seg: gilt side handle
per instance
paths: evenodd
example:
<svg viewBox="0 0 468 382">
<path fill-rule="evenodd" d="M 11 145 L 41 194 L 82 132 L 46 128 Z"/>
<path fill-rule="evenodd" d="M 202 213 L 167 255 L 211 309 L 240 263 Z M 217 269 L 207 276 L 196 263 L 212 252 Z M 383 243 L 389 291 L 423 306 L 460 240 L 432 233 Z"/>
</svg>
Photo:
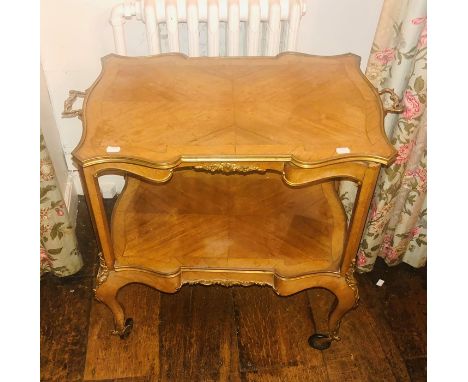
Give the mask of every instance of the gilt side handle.
<svg viewBox="0 0 468 382">
<path fill-rule="evenodd" d="M 80 120 L 82 116 L 82 109 L 78 109 L 74 110 L 73 105 L 77 98 L 84 98 L 86 94 L 86 92 L 79 91 L 75 90 L 70 90 L 69 92 L 69 96 L 64 102 L 64 109 L 62 113 L 62 117 L 65 118 L 69 118 L 78 117 Z"/>
<path fill-rule="evenodd" d="M 389 94 L 390 100 L 392 101 L 392 105 L 388 108 L 384 106 L 384 110 L 385 114 L 389 113 L 393 113 L 398 114 L 403 112 L 404 110 L 404 106 L 401 102 L 401 101 L 393 89 L 387 88 L 385 88 L 377 92 L 380 94 L 378 95 Z"/>
</svg>

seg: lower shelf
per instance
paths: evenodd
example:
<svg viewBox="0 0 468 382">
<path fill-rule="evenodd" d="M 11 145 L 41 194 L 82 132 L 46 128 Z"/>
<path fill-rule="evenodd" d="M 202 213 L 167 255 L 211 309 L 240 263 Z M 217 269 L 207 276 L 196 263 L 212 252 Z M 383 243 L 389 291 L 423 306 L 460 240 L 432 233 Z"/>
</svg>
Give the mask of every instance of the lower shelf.
<svg viewBox="0 0 468 382">
<path fill-rule="evenodd" d="M 346 224 L 345 215 L 332 183 L 322 183 L 317 185 L 298 188 L 289 187 L 282 182 L 280 175 L 272 173 L 239 175 L 212 174 L 187 170 L 175 172 L 171 180 L 164 184 L 151 184 L 132 177 L 127 177 L 127 184 L 114 209 L 112 220 L 112 237 L 114 248 L 116 270 L 127 267 L 148 269 L 165 275 L 173 275 L 180 272 L 240 272 L 267 272 L 288 278 L 320 272 L 335 272 L 339 268 L 345 236 Z"/>
</svg>

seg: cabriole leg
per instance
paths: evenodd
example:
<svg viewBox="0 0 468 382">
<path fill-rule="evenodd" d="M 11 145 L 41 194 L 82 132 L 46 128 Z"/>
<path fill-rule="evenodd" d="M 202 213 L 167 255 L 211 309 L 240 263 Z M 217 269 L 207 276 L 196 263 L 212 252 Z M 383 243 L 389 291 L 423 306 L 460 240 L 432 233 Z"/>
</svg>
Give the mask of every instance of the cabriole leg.
<svg viewBox="0 0 468 382">
<path fill-rule="evenodd" d="M 99 187 L 96 169 L 92 167 L 80 168 L 85 191 L 85 193 L 88 205 L 92 213 L 92 220 L 99 239 L 100 246 L 102 250 L 99 254 L 100 266 L 97 278 L 95 293 L 96 299 L 106 305 L 112 312 L 114 316 L 115 329 L 112 333 L 120 336 L 123 339 L 127 338 L 133 327 L 133 320 L 130 318 L 125 319 L 123 309 L 116 297 L 119 289 L 127 283 L 124 279 L 115 276 L 115 272 L 113 268 L 114 259 L 112 241 Z"/>
<path fill-rule="evenodd" d="M 110 309 L 113 314 L 115 328 L 112 332 L 112 334 L 120 336 L 121 339 L 127 339 L 133 328 L 133 318 L 125 318 L 123 307 L 117 300 L 117 294 L 120 288 L 125 285 L 125 279 L 123 284 L 119 281 L 118 277 L 115 277 L 115 271 L 108 271 L 102 267 L 102 261 L 101 263 L 101 267 L 98 274 L 97 282 L 97 286 L 95 290 L 95 298 L 106 305 Z"/>
<path fill-rule="evenodd" d="M 324 350 L 330 347 L 332 341 L 337 341 L 341 339 L 338 334 L 341 320 L 346 313 L 357 306 L 359 298 L 357 284 L 353 275 L 354 269 L 354 264 L 352 265 L 340 283 L 340 286 L 335 288 L 329 288 L 335 295 L 335 302 L 330 313 L 328 323 L 329 333 L 314 333 L 308 340 L 309 345 L 315 349 L 320 350 Z"/>
</svg>

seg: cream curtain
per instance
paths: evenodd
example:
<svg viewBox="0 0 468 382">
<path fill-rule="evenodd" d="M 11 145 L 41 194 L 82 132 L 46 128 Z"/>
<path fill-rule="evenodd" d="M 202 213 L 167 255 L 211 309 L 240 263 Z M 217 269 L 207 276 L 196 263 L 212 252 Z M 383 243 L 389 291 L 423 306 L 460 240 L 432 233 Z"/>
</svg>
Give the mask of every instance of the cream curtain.
<svg viewBox="0 0 468 382">
<path fill-rule="evenodd" d="M 55 275 L 60 276 L 67 276 L 75 273 L 80 270 L 83 265 L 83 261 L 80 253 L 78 252 L 75 234 L 69 220 L 68 213 L 66 208 L 56 180 L 54 169 L 47 150 L 42 133 L 40 139 L 40 270 L 41 274 L 47 272 L 51 272 Z"/>
<path fill-rule="evenodd" d="M 385 131 L 398 153 L 395 163 L 382 171 L 378 182 L 357 259 L 358 270 L 368 271 L 372 269 L 377 256 L 384 258 L 388 265 L 394 265 L 404 262 L 416 267 L 422 267 L 426 262 L 426 193 L 427 177 L 426 154 L 426 117 L 427 91 L 426 70 L 427 66 L 426 51 L 427 30 L 426 9 L 426 0 L 385 0 L 369 60 L 366 75 L 377 89 L 394 88 L 397 94 L 403 97 L 405 109 L 401 115 L 388 115 L 385 120 Z M 342 182 L 340 186 L 340 196 L 348 214 L 352 211 L 356 188 L 352 182 Z"/>
</svg>

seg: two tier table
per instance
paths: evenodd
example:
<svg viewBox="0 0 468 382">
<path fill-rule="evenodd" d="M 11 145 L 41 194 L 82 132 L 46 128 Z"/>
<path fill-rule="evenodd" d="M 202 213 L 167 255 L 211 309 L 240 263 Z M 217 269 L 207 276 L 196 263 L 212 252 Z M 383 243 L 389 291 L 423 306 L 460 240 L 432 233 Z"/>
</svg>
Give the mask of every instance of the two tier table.
<svg viewBox="0 0 468 382">
<path fill-rule="evenodd" d="M 110 308 L 114 317 L 116 333 L 125 339 L 134 325 L 116 298 L 118 290 L 129 283 L 142 283 L 168 293 L 177 292 L 184 284 L 263 285 L 272 287 L 278 295 L 287 296 L 312 287 L 324 287 L 336 295 L 336 303 L 329 316 L 329 333 L 314 333 L 309 339 L 311 346 L 322 350 L 338 337 L 339 320 L 358 302 L 358 289 L 353 275 L 355 258 L 380 167 L 391 163 L 396 153 L 384 133 L 383 120 L 386 112 L 378 93 L 359 69 L 359 57 L 351 54 L 329 57 L 320 57 L 288 52 L 275 57 L 189 58 L 178 53 L 146 57 L 105 56 L 102 60 L 102 73 L 86 92 L 71 91 L 63 116 L 79 116 L 83 123 L 83 136 L 73 155 L 82 175 L 82 181 L 101 249 L 101 260 L 94 296 Z M 97 178 L 104 174 L 123 174 L 126 184 L 115 205 L 110 223 L 106 217 Z M 337 183 L 342 180 L 355 181 L 359 189 L 349 222 L 337 192 Z M 73 100 L 84 97 L 82 110 L 73 110 Z M 390 93 L 395 102 L 390 111 L 398 110 L 398 100 Z"/>
</svg>

